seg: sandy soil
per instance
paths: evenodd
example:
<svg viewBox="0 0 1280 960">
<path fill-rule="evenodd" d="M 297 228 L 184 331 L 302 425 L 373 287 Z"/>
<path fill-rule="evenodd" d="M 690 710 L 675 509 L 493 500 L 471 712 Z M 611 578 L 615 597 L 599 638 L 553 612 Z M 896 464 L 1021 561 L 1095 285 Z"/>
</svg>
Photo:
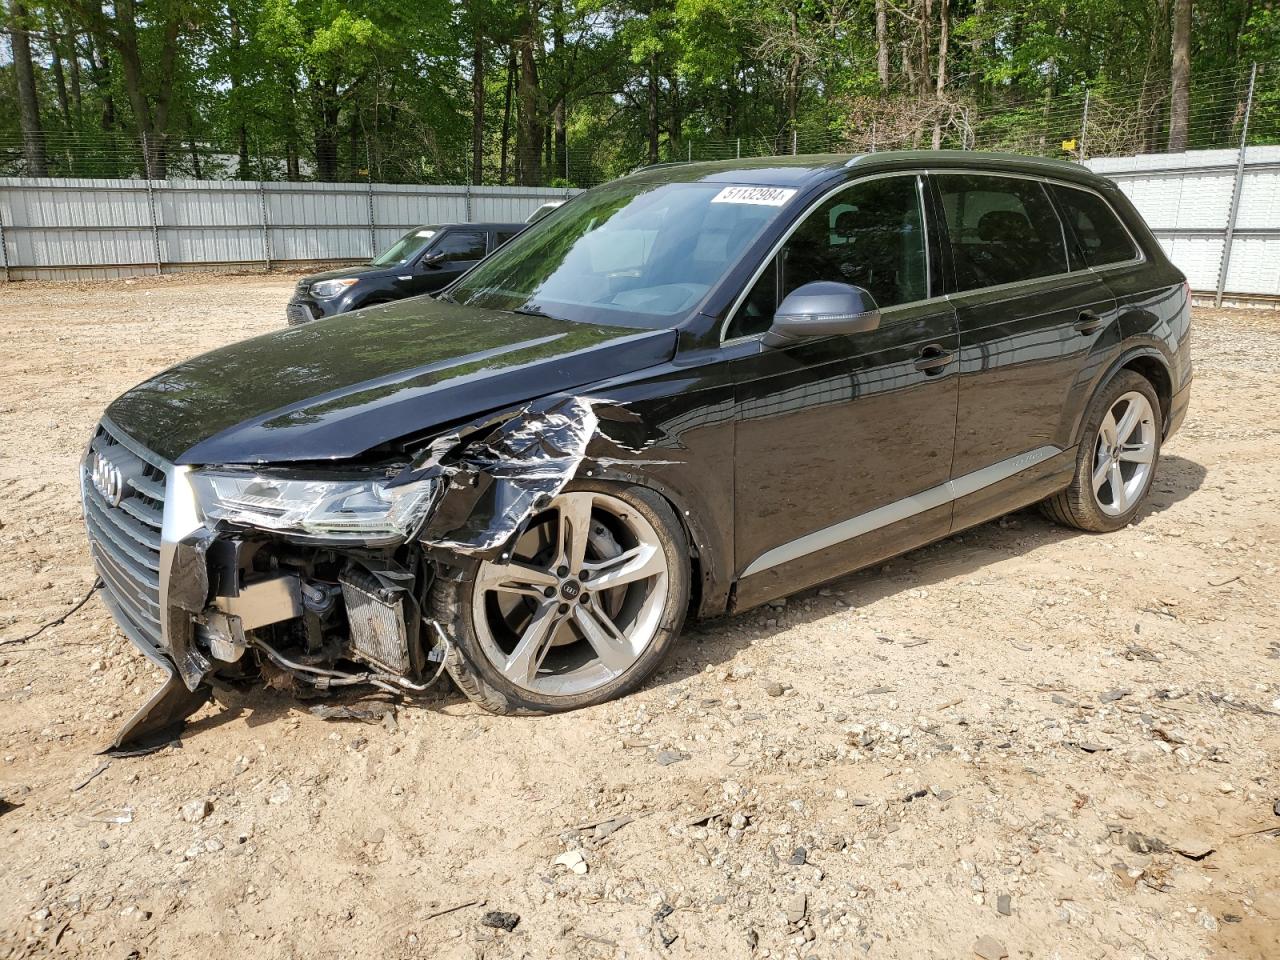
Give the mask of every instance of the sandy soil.
<svg viewBox="0 0 1280 960">
<path fill-rule="evenodd" d="M 1024 512 L 763 610 L 690 629 L 667 666 L 640 694 L 600 708 L 543 720 L 488 717 L 450 690 L 379 725 L 322 721 L 285 696 L 262 692 L 228 710 L 206 707 L 176 748 L 103 766 L 95 751 L 157 681 L 96 600 L 29 643 L 10 642 L 66 610 L 92 582 L 75 491 L 75 460 L 104 404 L 143 376 L 187 355 L 280 325 L 291 278 L 191 278 L 84 285 L 0 285 L 0 796 L 0 956 L 331 958 L 930 957 L 1093 958 L 1280 957 L 1280 651 L 1280 431 L 1280 316 L 1201 313 L 1195 335 L 1198 381 L 1188 426 L 1167 447 L 1149 508 L 1134 527 L 1107 537 L 1077 535 Z M 519 915 L 514 932 L 481 925 L 490 909 Z M 587 873 L 552 862 L 580 850 Z"/>
</svg>

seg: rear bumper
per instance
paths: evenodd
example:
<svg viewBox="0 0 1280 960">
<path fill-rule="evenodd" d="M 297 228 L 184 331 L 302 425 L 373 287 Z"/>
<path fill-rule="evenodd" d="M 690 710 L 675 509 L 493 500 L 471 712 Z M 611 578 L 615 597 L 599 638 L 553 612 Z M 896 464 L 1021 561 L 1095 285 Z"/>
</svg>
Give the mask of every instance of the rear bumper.
<svg viewBox="0 0 1280 960">
<path fill-rule="evenodd" d="M 1191 382 L 1189 378 L 1186 383 L 1171 399 L 1165 434 L 1166 439 L 1173 436 L 1181 426 L 1185 418 L 1191 395 Z"/>
</svg>

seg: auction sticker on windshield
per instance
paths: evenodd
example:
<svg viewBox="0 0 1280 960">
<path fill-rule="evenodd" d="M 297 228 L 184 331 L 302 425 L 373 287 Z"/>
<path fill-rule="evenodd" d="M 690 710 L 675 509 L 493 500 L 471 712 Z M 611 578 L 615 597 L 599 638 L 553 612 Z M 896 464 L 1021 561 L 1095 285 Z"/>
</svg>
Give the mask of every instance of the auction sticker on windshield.
<svg viewBox="0 0 1280 960">
<path fill-rule="evenodd" d="M 712 203 L 732 203 L 774 206 L 781 206 L 796 194 L 796 190 L 789 188 L 742 186 L 730 186 L 723 189 L 712 199 Z"/>
</svg>

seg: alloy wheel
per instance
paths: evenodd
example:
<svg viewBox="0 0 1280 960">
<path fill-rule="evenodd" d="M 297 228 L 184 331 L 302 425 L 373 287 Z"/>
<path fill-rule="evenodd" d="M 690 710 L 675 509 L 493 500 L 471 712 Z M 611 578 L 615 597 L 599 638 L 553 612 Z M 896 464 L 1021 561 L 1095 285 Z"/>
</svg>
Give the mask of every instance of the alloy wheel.
<svg viewBox="0 0 1280 960">
<path fill-rule="evenodd" d="M 1118 398 L 1102 420 L 1096 440 L 1092 474 L 1092 487 L 1098 507 L 1108 516 L 1120 516 L 1129 511 L 1143 494 L 1154 466 L 1157 450 L 1157 438 L 1154 412 L 1148 399 L 1140 392 L 1127 392 Z"/>
<path fill-rule="evenodd" d="M 636 508 L 615 497 L 599 492 L 580 491 L 561 494 L 531 522 L 507 561 L 485 561 L 479 567 L 472 596 L 472 622 L 485 657 L 513 686 L 541 694 L 567 696 L 587 693 L 625 673 L 643 654 L 659 631 L 669 585 L 668 561 L 661 540 L 652 523 Z"/>
</svg>

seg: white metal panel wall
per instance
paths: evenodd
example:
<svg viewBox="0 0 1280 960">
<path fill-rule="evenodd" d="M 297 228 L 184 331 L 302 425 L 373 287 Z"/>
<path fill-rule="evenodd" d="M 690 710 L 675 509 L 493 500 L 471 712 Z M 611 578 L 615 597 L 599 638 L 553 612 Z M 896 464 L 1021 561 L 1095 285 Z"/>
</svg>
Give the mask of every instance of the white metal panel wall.
<svg viewBox="0 0 1280 960">
<path fill-rule="evenodd" d="M 1217 290 L 1239 156 L 1237 150 L 1208 150 L 1117 158 L 1103 158 L 1087 161 L 1092 170 L 1114 179 L 1144 217 L 1172 261 L 1187 275 L 1193 289 L 1204 292 Z M 1230 261 L 1224 289 L 1229 295 L 1280 296 L 1280 146 L 1248 147 Z"/>
</svg>

